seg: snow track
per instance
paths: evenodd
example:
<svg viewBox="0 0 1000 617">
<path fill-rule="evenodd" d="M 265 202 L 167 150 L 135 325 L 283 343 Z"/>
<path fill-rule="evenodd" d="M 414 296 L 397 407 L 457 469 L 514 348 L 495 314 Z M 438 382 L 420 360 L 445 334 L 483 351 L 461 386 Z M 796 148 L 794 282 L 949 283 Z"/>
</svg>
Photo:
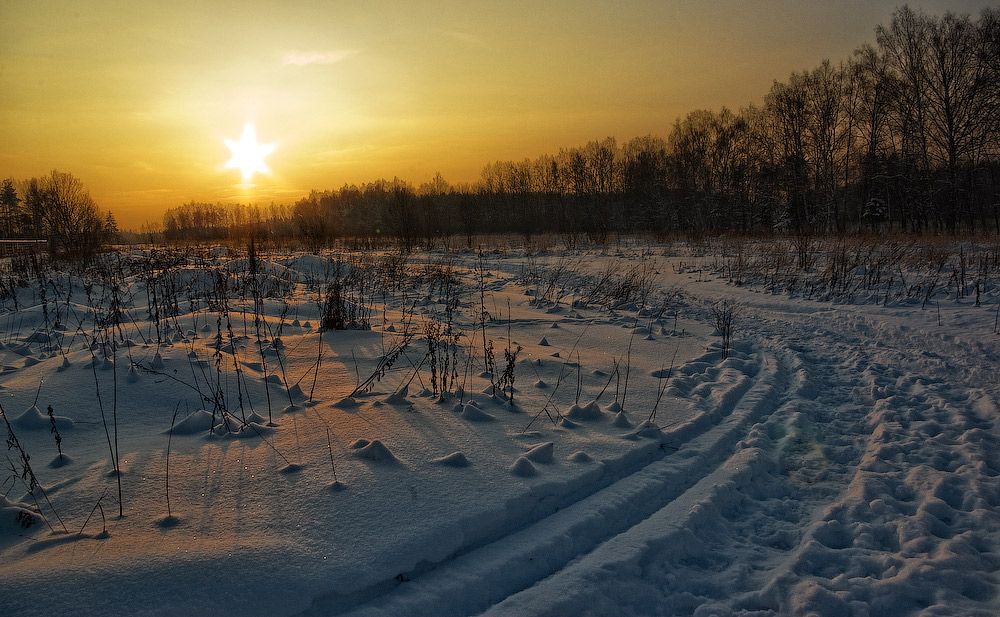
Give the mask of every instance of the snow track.
<svg viewBox="0 0 1000 617">
<path fill-rule="evenodd" d="M 844 323 L 832 325 L 821 316 L 793 311 L 777 315 L 769 310 L 746 320 L 756 351 L 721 362 L 709 355 L 680 367 L 671 385 L 673 395 L 686 400 L 702 394 L 701 413 L 662 432 L 663 455 L 606 486 L 509 535 L 450 559 L 349 613 L 353 615 L 778 614 L 972 614 L 997 593 L 996 569 L 1000 563 L 1000 469 L 994 397 L 974 382 L 984 376 L 975 362 L 946 367 L 939 354 L 915 352 L 929 333 L 908 331 L 863 314 L 849 315 Z M 723 380 L 727 366 L 740 368 L 743 379 Z M 944 373 L 966 377 L 957 381 L 922 377 Z M 958 347 L 968 342 L 944 340 L 945 346 Z"/>
<path fill-rule="evenodd" d="M 556 572 L 565 572 L 567 564 L 596 553 L 603 544 L 628 538 L 629 530 L 684 503 L 687 495 L 705 483 L 718 483 L 746 473 L 726 460 L 736 444 L 752 426 L 773 411 L 787 385 L 787 371 L 768 354 L 756 354 L 748 372 L 753 374 L 723 388 L 717 405 L 684 424 L 656 435 L 661 444 L 661 454 L 652 462 L 627 473 L 613 484 L 568 505 L 523 529 L 446 562 L 347 614 L 368 615 L 457 615 L 477 613 L 518 592 L 529 594 L 543 588 L 542 580 Z M 705 359 L 720 357 L 716 351 L 678 371 L 718 373 Z M 539 606 L 532 600 L 532 612 Z M 512 612 L 523 612 L 523 608 L 514 608 Z M 503 610 L 503 603 L 494 609 Z"/>
</svg>

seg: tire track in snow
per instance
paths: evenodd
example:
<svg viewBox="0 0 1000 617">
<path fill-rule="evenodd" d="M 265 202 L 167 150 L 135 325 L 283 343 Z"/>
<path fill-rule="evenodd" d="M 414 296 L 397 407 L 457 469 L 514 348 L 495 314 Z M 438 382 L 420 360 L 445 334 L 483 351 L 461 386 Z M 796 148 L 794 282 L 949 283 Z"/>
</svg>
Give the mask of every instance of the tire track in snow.
<svg viewBox="0 0 1000 617">
<path fill-rule="evenodd" d="M 754 376 L 724 391 L 713 407 L 662 435 L 663 443 L 681 443 L 677 450 L 633 471 L 611 484 L 518 531 L 447 561 L 394 590 L 346 613 L 361 615 L 464 615 L 477 613 L 508 597 L 534 585 L 606 541 L 637 525 L 685 493 L 690 486 L 713 479 L 736 445 L 754 424 L 773 412 L 787 385 L 787 370 L 768 354 L 759 354 Z M 708 372 L 718 369 L 703 361 L 695 363 Z M 313 608 L 321 611 L 323 602 L 319 601 Z"/>
</svg>

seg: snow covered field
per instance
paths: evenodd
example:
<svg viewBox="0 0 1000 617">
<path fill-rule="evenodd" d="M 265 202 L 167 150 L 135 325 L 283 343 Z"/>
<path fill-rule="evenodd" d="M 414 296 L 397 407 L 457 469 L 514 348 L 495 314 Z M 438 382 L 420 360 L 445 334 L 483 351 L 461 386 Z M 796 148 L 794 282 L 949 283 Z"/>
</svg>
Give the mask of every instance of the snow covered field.
<svg viewBox="0 0 1000 617">
<path fill-rule="evenodd" d="M 794 246 L 631 245 L 598 251 L 340 254 L 124 253 L 99 271 L 31 274 L 18 287 L 15 273 L 2 274 L 0 394 L 8 443 L 0 491 L 0 615 L 992 615 L 1000 613 L 1000 432 L 998 417 L 997 250 L 948 249 L 921 262 L 915 245 L 875 247 L 878 254 L 832 243 L 812 248 L 814 261 L 796 270 Z M 721 334 L 732 317 L 731 349 Z M 326 323 L 363 328 L 323 330 Z"/>
</svg>

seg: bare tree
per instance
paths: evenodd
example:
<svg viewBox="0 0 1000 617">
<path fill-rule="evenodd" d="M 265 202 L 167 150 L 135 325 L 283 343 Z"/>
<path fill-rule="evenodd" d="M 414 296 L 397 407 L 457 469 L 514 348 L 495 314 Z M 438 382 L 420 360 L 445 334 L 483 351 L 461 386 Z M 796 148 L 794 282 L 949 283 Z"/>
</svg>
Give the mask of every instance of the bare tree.
<svg viewBox="0 0 1000 617">
<path fill-rule="evenodd" d="M 96 205 L 80 180 L 71 174 L 54 170 L 47 176 L 31 179 L 25 202 L 31 214 L 36 233 L 47 235 L 50 241 L 50 249 L 55 253 L 76 257 L 88 257 L 97 252 L 106 240 L 106 232 L 103 220 Z"/>
</svg>

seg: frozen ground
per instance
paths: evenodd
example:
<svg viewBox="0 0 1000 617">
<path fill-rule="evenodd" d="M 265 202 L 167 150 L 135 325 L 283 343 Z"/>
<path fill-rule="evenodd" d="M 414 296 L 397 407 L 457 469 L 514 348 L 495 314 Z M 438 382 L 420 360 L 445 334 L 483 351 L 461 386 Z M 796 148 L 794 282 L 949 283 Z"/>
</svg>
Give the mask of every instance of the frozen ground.
<svg viewBox="0 0 1000 617">
<path fill-rule="evenodd" d="M 219 250 L 196 261 L 149 264 L 135 253 L 105 276 L 50 274 L 7 293 L 2 328 L 0 395 L 5 416 L 40 486 L 33 489 L 18 447 L 9 443 L 0 500 L 0 615 L 992 615 L 1000 613 L 1000 456 L 998 452 L 996 292 L 983 283 L 981 303 L 940 283 L 936 289 L 856 292 L 850 303 L 800 283 L 777 293 L 767 280 L 733 276 L 733 263 L 675 248 L 530 255 L 519 252 L 358 259 L 338 270 L 328 256 L 274 255 L 257 264 Z M 340 275 L 343 295 L 372 309 L 367 330 L 320 330 L 327 285 Z M 725 355 L 711 307 L 722 298 L 736 306 L 732 349 Z M 508 363 L 512 357 L 514 404 L 495 387 Z M 439 328 L 433 375 L 428 354 L 427 329 Z M 448 298 L 453 304 L 453 356 L 446 347 Z M 51 406 L 65 456 L 58 455 L 47 407 Z M 410 333 L 409 345 L 396 358 L 392 351 Z M 347 396 L 372 375 L 371 389 Z M 364 274 L 362 284 L 344 278 L 351 270 Z M 454 376 L 437 395 L 441 374 Z"/>
</svg>

